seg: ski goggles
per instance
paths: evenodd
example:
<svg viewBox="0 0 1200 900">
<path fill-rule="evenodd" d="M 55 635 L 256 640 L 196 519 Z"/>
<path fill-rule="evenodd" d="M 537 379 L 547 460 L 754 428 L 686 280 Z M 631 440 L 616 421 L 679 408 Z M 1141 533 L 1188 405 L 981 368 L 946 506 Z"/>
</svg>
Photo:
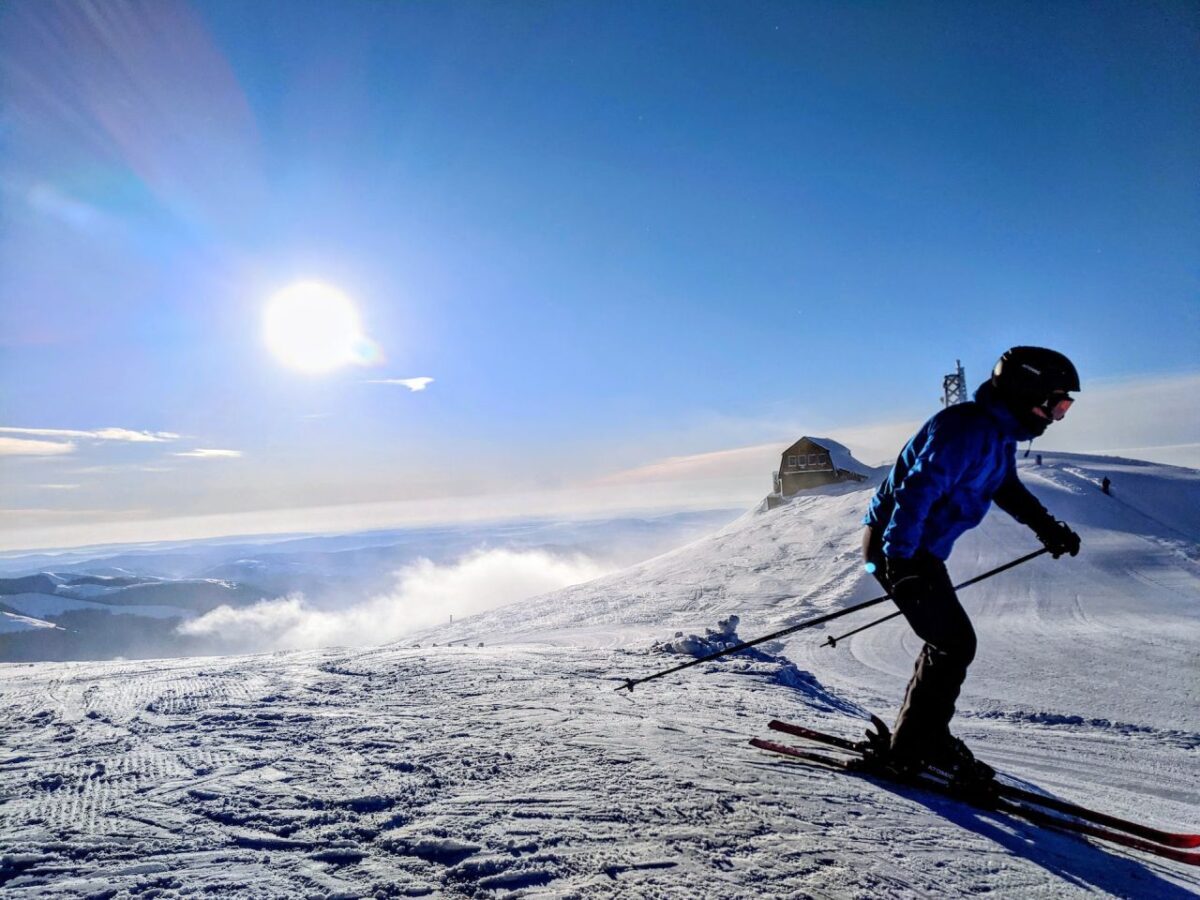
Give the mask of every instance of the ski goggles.
<svg viewBox="0 0 1200 900">
<path fill-rule="evenodd" d="M 1054 421 L 1060 421 L 1064 418 L 1074 401 L 1074 399 L 1064 393 L 1054 393 L 1038 408 L 1045 416 L 1045 417 Z"/>
</svg>

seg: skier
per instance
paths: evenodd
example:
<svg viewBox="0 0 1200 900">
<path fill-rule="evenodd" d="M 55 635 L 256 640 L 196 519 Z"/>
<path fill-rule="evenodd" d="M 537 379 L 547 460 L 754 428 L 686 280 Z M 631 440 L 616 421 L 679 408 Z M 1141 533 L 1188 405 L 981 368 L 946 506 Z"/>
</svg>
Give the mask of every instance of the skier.
<svg viewBox="0 0 1200 900">
<path fill-rule="evenodd" d="M 959 535 L 981 523 L 992 501 L 1018 521 L 1028 526 L 1055 558 L 1079 553 L 1081 539 L 1066 523 L 1056 520 L 1017 478 L 1015 445 L 1042 434 L 1051 423 L 1062 420 L 1073 401 L 1069 393 L 1081 390 L 1076 369 L 1065 355 L 1044 348 L 1017 346 L 1002 354 L 989 379 L 975 391 L 974 401 L 948 406 L 929 419 L 906 444 L 873 499 L 865 517 L 864 552 L 868 569 L 882 583 L 923 644 L 888 747 L 883 749 L 883 763 L 900 772 L 915 772 L 928 765 L 948 770 L 963 778 L 987 779 L 993 774 L 948 730 L 959 692 L 976 651 L 976 637 L 970 621 L 957 598 L 944 563 Z"/>
</svg>

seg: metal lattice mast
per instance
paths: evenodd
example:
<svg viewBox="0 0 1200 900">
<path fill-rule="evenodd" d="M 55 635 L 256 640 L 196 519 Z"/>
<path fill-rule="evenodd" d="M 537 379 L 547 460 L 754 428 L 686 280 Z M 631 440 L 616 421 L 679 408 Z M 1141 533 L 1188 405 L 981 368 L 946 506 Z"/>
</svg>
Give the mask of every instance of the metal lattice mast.
<svg viewBox="0 0 1200 900">
<path fill-rule="evenodd" d="M 968 399 L 966 384 L 965 371 L 960 360 L 956 360 L 956 371 L 943 377 L 943 405 L 948 406 L 964 402 Z"/>
</svg>

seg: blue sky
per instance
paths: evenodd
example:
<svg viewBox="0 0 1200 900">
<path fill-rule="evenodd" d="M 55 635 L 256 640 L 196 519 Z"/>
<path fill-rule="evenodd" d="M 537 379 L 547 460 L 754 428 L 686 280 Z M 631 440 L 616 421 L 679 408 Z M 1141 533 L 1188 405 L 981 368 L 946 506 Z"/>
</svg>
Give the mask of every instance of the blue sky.
<svg viewBox="0 0 1200 900">
<path fill-rule="evenodd" d="M 518 514 L 529 497 L 614 478 L 670 460 L 789 442 L 796 435 L 918 421 L 935 410 L 942 375 L 961 357 L 973 387 L 1007 345 L 1045 343 L 1071 354 L 1089 384 L 1141 396 L 1145 434 L 1087 429 L 1091 450 L 1178 447 L 1200 443 L 1179 417 L 1200 373 L 1200 197 L 1194 178 L 1200 167 L 1200 15 L 1192 4 L 492 3 L 11 2 L 0 8 L 0 377 L 0 506 L 37 529 L 385 501 L 423 502 L 448 517 L 482 505 Z M 383 362 L 313 376 L 285 368 L 265 350 L 261 321 L 271 294 L 302 278 L 333 284 L 353 300 Z M 751 500 L 770 484 L 761 487 L 688 487 L 693 502 Z M 433 377 L 425 391 L 367 381 Z M 104 428 L 155 434 L 137 441 Z"/>
</svg>

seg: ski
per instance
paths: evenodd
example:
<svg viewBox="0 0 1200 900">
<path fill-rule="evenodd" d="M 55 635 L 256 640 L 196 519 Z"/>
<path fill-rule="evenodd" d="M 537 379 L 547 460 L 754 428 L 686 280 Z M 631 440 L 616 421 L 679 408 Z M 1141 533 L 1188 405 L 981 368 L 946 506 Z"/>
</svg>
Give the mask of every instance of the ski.
<svg viewBox="0 0 1200 900">
<path fill-rule="evenodd" d="M 997 781 L 996 786 L 999 793 L 1004 797 L 1027 804 L 1035 804 L 1050 810 L 1078 818 L 1174 848 L 1189 849 L 1200 847 L 1200 834 L 1168 832 L 1138 823 L 1126 820 L 1063 800 L 1045 796 Z M 802 726 L 773 719 L 767 726 L 771 729 L 855 753 L 861 754 L 864 745 Z M 883 725 L 875 719 L 876 728 Z"/>
<path fill-rule="evenodd" d="M 1034 805 L 1111 829 L 1127 833 L 1136 837 L 1177 849 L 1191 849 L 1200 847 L 1200 834 L 1168 832 L 1138 823 L 1126 820 L 1063 800 L 1045 796 L 997 781 L 995 785 L 999 795 L 1007 799 L 1017 801 L 1027 806 Z M 773 730 L 861 755 L 863 748 L 862 744 L 802 726 L 773 719 L 767 726 Z M 887 728 L 881 721 L 871 717 L 877 728 Z"/>
<path fill-rule="evenodd" d="M 985 810 L 992 810 L 1019 817 L 1038 825 L 1070 833 L 1081 834 L 1111 843 L 1192 865 L 1200 865 L 1200 854 L 1157 843 L 1123 832 L 1102 827 L 1085 821 L 1063 818 L 1041 809 L 999 796 L 989 798 L 985 801 L 975 801 L 958 793 L 943 779 L 925 772 L 912 779 L 890 778 L 886 773 L 852 768 L 853 759 L 818 753 L 764 739 L 752 738 L 749 743 L 758 748 L 806 763 L 815 763 L 854 775 L 878 778 L 929 790 Z M 843 739 L 834 739 L 830 744 Z"/>
<path fill-rule="evenodd" d="M 825 754 L 808 751 L 795 747 L 778 743 L 773 741 L 758 738 L 754 738 L 749 741 L 755 747 L 795 758 L 817 763 L 836 768 L 847 768 L 845 759 L 840 758 Z"/>
</svg>

